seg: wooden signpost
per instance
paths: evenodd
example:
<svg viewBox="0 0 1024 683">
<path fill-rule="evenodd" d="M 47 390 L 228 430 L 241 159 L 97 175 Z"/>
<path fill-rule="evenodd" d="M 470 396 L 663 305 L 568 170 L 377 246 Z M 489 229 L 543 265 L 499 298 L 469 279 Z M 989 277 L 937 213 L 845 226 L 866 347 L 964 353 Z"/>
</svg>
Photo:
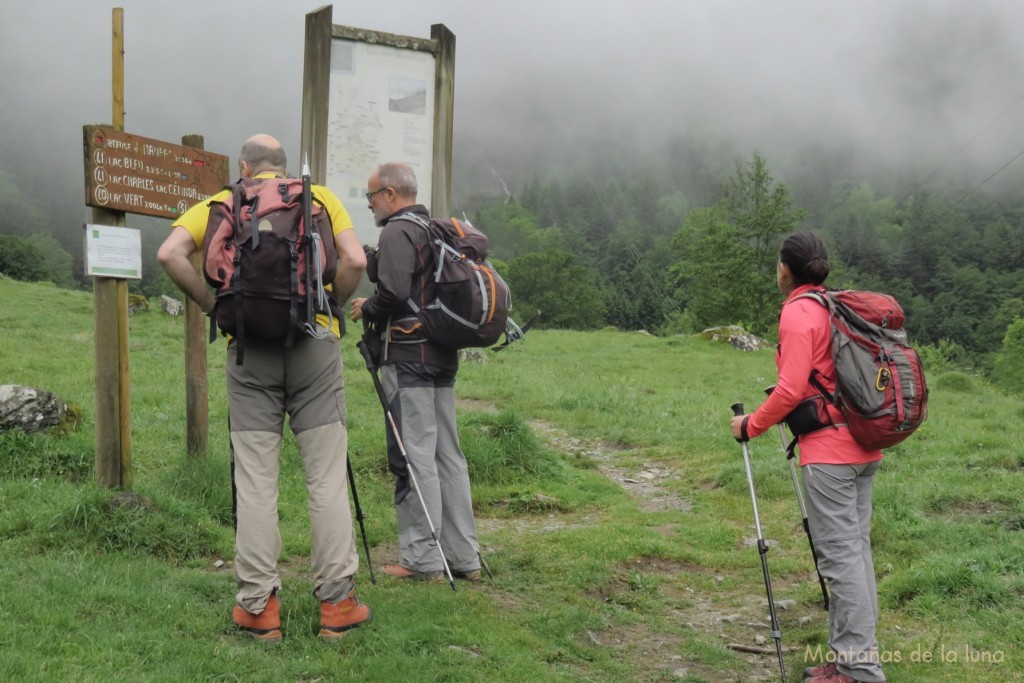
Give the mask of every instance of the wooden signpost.
<svg viewBox="0 0 1024 683">
<path fill-rule="evenodd" d="M 228 173 L 228 157 L 126 133 L 114 127 L 88 125 L 84 127 L 86 205 L 110 210 L 170 218 L 176 218 L 198 201 L 223 189 Z"/>
<path fill-rule="evenodd" d="M 92 222 L 97 225 L 124 226 L 126 212 L 162 217 L 176 218 L 194 203 L 219 190 L 228 180 L 228 157 L 204 152 L 201 136 L 186 136 L 181 146 L 124 133 L 124 97 L 123 8 L 113 8 L 112 59 L 113 121 L 111 126 L 88 125 L 83 128 L 84 143 L 86 204 L 92 208 Z M 127 281 L 121 277 L 93 277 L 94 292 L 95 398 L 96 425 L 95 440 L 95 475 L 98 486 L 131 489 L 131 419 L 128 338 Z M 189 452 L 200 453 L 206 448 L 206 361 L 202 333 L 203 315 L 190 300 L 186 304 L 186 356 L 188 431 Z"/>
</svg>

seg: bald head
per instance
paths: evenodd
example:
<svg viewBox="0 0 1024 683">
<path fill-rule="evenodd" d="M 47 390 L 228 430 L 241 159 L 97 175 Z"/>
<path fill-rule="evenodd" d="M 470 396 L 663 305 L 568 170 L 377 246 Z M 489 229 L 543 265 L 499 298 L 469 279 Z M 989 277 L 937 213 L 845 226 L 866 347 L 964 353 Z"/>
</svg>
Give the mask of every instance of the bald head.
<svg viewBox="0 0 1024 683">
<path fill-rule="evenodd" d="M 242 177 L 251 177 L 264 172 L 272 172 L 278 175 L 285 175 L 287 166 L 286 156 L 282 146 L 274 137 L 264 134 L 257 134 L 248 139 L 244 144 L 239 154 L 239 161 L 240 173 Z"/>
</svg>

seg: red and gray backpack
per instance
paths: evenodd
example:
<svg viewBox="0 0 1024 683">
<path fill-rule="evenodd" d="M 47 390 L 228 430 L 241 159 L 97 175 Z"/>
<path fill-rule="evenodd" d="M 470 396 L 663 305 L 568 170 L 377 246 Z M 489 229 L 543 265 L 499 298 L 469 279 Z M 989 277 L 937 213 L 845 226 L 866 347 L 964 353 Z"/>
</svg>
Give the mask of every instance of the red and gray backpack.
<svg viewBox="0 0 1024 683">
<path fill-rule="evenodd" d="M 451 349 L 493 346 L 504 332 L 511 340 L 522 336 L 522 332 L 509 317 L 511 298 L 509 287 L 488 261 L 488 238 L 468 221 L 455 219 L 425 219 L 417 214 L 407 213 L 397 217 L 417 223 L 427 232 L 434 257 L 434 271 L 428 278 L 432 284 L 432 298 L 421 308 L 411 297 L 407 302 L 423 325 L 429 339 L 440 346 Z"/>
<path fill-rule="evenodd" d="M 922 364 L 918 355 L 907 343 L 904 312 L 896 300 L 888 294 L 849 290 L 812 290 L 793 298 L 811 298 L 829 309 L 831 325 L 831 351 L 836 370 L 835 393 L 829 393 L 813 371 L 810 382 L 819 392 L 841 410 L 851 434 L 858 443 L 868 449 L 886 448 L 902 442 L 921 425 L 927 416 L 928 391 Z"/>
<path fill-rule="evenodd" d="M 329 217 L 321 205 L 312 199 L 308 177 L 298 178 L 242 179 L 231 187 L 231 195 L 222 201 L 211 202 L 210 216 L 204 240 L 203 270 L 207 283 L 216 290 L 217 303 L 211 317 L 210 340 L 216 339 L 214 320 L 221 331 L 237 339 L 237 363 L 242 364 L 245 338 L 280 340 L 289 348 L 298 333 L 323 338 L 329 331 L 316 325 L 317 314 L 340 320 L 340 312 L 332 295 L 324 287 L 335 279 L 338 256 Z"/>
</svg>

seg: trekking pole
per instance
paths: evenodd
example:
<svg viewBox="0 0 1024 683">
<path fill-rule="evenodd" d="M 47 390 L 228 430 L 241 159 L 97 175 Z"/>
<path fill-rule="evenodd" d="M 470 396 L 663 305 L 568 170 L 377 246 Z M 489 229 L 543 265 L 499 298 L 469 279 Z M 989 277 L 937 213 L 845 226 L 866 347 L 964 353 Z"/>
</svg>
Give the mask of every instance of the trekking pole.
<svg viewBox="0 0 1024 683">
<path fill-rule="evenodd" d="M 301 173 L 301 193 L 303 229 L 308 239 L 305 249 L 306 257 L 305 277 L 306 297 L 306 319 L 302 326 L 310 336 L 319 339 L 325 338 L 330 332 L 334 320 L 323 281 L 324 249 L 320 234 L 313 224 L 312 213 L 313 199 L 311 189 L 311 173 L 308 161 L 308 155 L 304 152 Z M 328 319 L 326 327 L 318 329 L 316 311 L 322 311 Z M 339 330 L 344 335 L 344 321 L 339 317 Z"/>
<path fill-rule="evenodd" d="M 823 607 L 827 612 L 829 608 L 829 595 L 827 585 L 820 572 L 817 556 L 809 526 L 808 516 L 802 490 L 799 481 L 794 460 L 795 453 L 793 449 L 787 446 L 787 442 L 785 430 L 781 422 L 777 424 L 780 437 L 782 450 L 786 455 L 792 478 L 795 493 L 802 518 L 802 523 L 809 545 L 823 598 Z M 765 393 L 770 395 L 775 386 L 765 388 Z"/>
<path fill-rule="evenodd" d="M 387 420 L 399 450 L 405 462 L 410 481 L 422 507 L 432 537 L 441 556 L 443 568 L 453 591 L 457 591 L 456 584 L 442 549 L 440 540 L 432 521 L 407 455 L 402 439 L 387 402 L 383 387 L 377 374 L 372 355 L 363 338 L 357 344 L 357 345 L 369 371 Z"/>
<path fill-rule="evenodd" d="M 772 631 L 771 635 L 775 641 L 781 676 L 781 680 L 785 683 L 786 678 L 781 640 L 781 634 L 771 586 L 769 571 L 766 556 L 768 548 L 764 540 L 758 510 L 747 444 L 745 439 L 737 439 L 741 444 L 747 480 L 751 496 L 758 544 L 758 550 L 761 561 L 770 614 Z M 736 417 L 745 414 L 742 402 L 737 402 L 730 407 Z"/>
<path fill-rule="evenodd" d="M 488 565 L 482 556 L 481 552 L 478 549 L 477 553 L 479 562 L 480 562 L 481 566 L 484 570 L 488 576 L 488 578 L 493 578 L 493 574 L 490 569 Z"/>
<path fill-rule="evenodd" d="M 359 524 L 361 533 L 369 571 L 371 583 L 376 584 L 364 523 L 364 516 L 359 501 L 350 460 L 346 456 L 346 464 L 349 483 L 355 509 L 356 513 L 356 518 Z"/>
</svg>

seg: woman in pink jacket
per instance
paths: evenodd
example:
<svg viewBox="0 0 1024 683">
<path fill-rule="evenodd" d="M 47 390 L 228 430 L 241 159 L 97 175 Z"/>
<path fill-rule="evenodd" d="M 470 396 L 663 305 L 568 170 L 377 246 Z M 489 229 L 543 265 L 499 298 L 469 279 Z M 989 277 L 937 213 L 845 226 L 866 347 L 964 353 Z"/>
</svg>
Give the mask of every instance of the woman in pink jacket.
<svg viewBox="0 0 1024 683">
<path fill-rule="evenodd" d="M 878 614 L 876 586 L 870 539 L 873 479 L 881 464 L 882 451 L 863 449 L 852 437 L 839 410 L 822 398 L 809 379 L 813 376 L 830 392 L 835 391 L 835 369 L 831 355 L 829 311 L 814 298 L 800 296 L 814 289 L 821 289 L 830 271 L 827 250 L 821 238 L 813 232 L 799 232 L 788 236 L 781 246 L 776 283 L 785 297 L 779 324 L 779 345 L 776 357 L 779 378 L 775 389 L 761 406 L 751 414 L 734 417 L 731 423 L 733 437 L 744 440 L 760 435 L 788 417 L 799 407 L 817 418 L 816 430 L 799 436 L 799 452 L 810 530 L 818 557 L 818 569 L 829 585 L 829 643 L 833 654 L 826 661 L 804 671 L 805 679 L 817 683 L 884 682 L 875 634 Z"/>
</svg>

